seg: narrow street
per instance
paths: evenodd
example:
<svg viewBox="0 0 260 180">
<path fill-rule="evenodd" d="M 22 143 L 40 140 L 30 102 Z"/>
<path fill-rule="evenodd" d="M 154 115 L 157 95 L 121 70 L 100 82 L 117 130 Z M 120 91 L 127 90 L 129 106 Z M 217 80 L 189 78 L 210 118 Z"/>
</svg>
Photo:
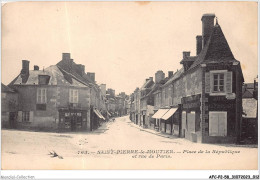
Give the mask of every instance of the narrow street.
<svg viewBox="0 0 260 180">
<path fill-rule="evenodd" d="M 217 167 L 224 169 L 257 169 L 257 148 L 253 147 L 242 147 L 234 145 L 222 145 L 200 144 L 191 142 L 181 138 L 166 138 L 144 131 L 130 121 L 128 116 L 116 118 L 114 122 L 109 122 L 102 124 L 102 126 L 94 132 L 78 133 L 73 132 L 67 133 L 33 132 L 13 130 L 2 130 L 2 168 L 5 169 L 213 169 Z M 58 157 L 53 157 L 49 153 L 57 152 Z"/>
</svg>

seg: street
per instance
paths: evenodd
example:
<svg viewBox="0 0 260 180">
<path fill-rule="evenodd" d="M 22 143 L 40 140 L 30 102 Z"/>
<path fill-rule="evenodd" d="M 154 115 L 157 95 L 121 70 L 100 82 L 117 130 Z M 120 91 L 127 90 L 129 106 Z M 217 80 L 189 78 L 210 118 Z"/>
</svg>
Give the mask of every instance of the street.
<svg viewBox="0 0 260 180">
<path fill-rule="evenodd" d="M 168 138 L 149 133 L 141 129 L 130 121 L 128 116 L 117 118 L 113 121 L 102 124 L 100 128 L 93 132 L 78 132 L 57 133 L 47 132 L 34 132 L 14 130 L 2 130 L 2 169 L 166 169 L 257 169 L 258 147 L 249 147 L 234 145 L 218 145 L 194 143 L 182 138 Z"/>
</svg>

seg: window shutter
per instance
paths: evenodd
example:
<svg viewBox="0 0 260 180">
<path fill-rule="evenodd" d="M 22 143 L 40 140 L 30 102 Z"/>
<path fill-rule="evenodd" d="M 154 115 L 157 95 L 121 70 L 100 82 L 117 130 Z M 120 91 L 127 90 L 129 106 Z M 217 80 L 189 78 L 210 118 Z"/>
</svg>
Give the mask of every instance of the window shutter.
<svg viewBox="0 0 260 180">
<path fill-rule="evenodd" d="M 43 89 L 44 91 L 44 103 L 47 103 L 47 89 Z"/>
<path fill-rule="evenodd" d="M 17 120 L 18 122 L 22 122 L 22 111 L 18 111 L 18 115 Z"/>
<path fill-rule="evenodd" d="M 41 96 L 41 93 L 40 89 L 37 89 L 37 103 L 40 103 L 41 98 L 40 100 Z"/>
<path fill-rule="evenodd" d="M 186 112 L 184 110 L 182 113 L 182 129 L 186 129 Z"/>
<path fill-rule="evenodd" d="M 210 74 L 211 73 L 207 72 L 205 74 L 205 93 L 210 93 Z"/>
<path fill-rule="evenodd" d="M 76 90 L 74 91 L 75 95 L 74 93 L 74 99 L 75 97 L 74 103 L 78 103 L 78 90 Z"/>
<path fill-rule="evenodd" d="M 33 122 L 33 117 L 34 119 L 33 112 L 34 111 L 30 111 L 29 114 L 29 122 Z"/>
<path fill-rule="evenodd" d="M 73 102 L 73 98 L 72 100 L 73 97 L 72 94 L 73 92 L 71 88 L 69 91 L 69 102 L 72 103 Z"/>
<path fill-rule="evenodd" d="M 210 111 L 209 118 L 209 136 L 218 136 L 218 114 L 216 113 L 211 113 Z"/>
<path fill-rule="evenodd" d="M 228 113 L 224 112 L 218 115 L 218 123 L 219 121 L 218 127 L 219 131 L 218 132 L 219 136 L 227 136 L 227 114 Z"/>
<path fill-rule="evenodd" d="M 232 71 L 228 71 L 226 74 L 226 84 L 225 82 L 226 93 L 232 93 Z"/>
<path fill-rule="evenodd" d="M 195 112 L 189 112 L 191 113 L 187 113 L 187 122 L 188 124 L 187 123 L 188 127 L 188 131 L 193 132 L 195 132 Z"/>
</svg>

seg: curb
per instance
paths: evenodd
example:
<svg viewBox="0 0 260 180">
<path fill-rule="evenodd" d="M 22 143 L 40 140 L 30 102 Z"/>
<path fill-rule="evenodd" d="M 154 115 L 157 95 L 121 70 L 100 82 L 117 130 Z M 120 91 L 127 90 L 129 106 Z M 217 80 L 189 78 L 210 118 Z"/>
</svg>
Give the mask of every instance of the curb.
<svg viewBox="0 0 260 180">
<path fill-rule="evenodd" d="M 171 138 L 169 139 L 174 138 L 169 136 L 171 135 L 164 135 L 160 133 L 154 133 L 150 131 L 147 131 L 147 130 L 136 125 L 131 122 L 131 126 L 141 130 L 142 131 L 148 132 L 148 133 L 152 134 L 166 138 Z"/>
</svg>

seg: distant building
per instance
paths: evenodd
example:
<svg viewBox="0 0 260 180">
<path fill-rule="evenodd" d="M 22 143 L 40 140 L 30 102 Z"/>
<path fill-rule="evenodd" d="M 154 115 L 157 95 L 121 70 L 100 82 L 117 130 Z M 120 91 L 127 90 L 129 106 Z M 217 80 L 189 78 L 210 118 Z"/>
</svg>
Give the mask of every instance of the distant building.
<svg viewBox="0 0 260 180">
<path fill-rule="evenodd" d="M 258 94 L 257 96 L 258 88 L 258 82 L 254 81 L 254 83 L 245 83 L 242 88 L 242 101 L 243 109 L 241 133 L 241 137 L 242 143 L 257 143 L 258 141 Z"/>
<path fill-rule="evenodd" d="M 138 124 L 139 126 L 141 117 L 140 110 L 140 92 L 139 88 L 136 88 L 134 92 L 134 120 L 135 124 Z"/>
<path fill-rule="evenodd" d="M 146 79 L 143 85 L 140 89 L 140 114 L 141 112 L 140 121 L 140 126 L 142 126 L 148 129 L 149 121 L 147 114 L 149 114 L 149 105 L 152 105 L 153 103 L 153 99 L 150 97 L 146 95 L 151 91 L 154 84 L 153 77 L 148 77 L 150 78 Z"/>
</svg>

